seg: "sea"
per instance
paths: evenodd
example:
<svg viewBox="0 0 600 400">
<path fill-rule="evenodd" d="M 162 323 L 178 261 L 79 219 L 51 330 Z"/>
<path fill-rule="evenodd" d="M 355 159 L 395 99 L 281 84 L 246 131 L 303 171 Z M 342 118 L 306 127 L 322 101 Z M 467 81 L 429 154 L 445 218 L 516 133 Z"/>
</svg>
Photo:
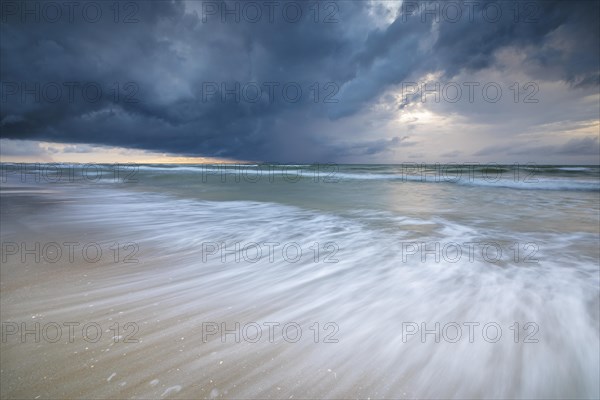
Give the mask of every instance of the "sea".
<svg viewBox="0 0 600 400">
<path fill-rule="evenodd" d="M 2 260 L 0 271 L 0 305 L 2 317 L 1 398 L 287 398 L 479 398 L 502 399 L 600 398 L 600 167 L 523 164 L 416 164 L 379 165 L 309 164 L 3 164 L 0 185 Z M 102 338 L 92 341 L 86 323 L 99 325 Z M 69 338 L 69 322 L 78 324 Z"/>
</svg>

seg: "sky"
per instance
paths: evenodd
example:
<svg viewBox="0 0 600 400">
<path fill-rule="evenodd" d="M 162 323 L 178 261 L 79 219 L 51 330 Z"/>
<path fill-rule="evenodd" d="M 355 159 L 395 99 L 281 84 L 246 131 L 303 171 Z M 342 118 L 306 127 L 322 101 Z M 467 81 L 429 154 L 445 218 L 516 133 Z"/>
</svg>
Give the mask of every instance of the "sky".
<svg viewBox="0 0 600 400">
<path fill-rule="evenodd" d="M 2 0 L 0 8 L 0 162 L 184 162 L 249 161 L 290 163 L 333 162 L 337 163 L 476 162 L 558 164 L 600 164 L 600 10 L 598 1 L 555 1 L 489 2 L 480 0 L 440 2 L 392 1 L 128 1 L 56 2 Z"/>
</svg>

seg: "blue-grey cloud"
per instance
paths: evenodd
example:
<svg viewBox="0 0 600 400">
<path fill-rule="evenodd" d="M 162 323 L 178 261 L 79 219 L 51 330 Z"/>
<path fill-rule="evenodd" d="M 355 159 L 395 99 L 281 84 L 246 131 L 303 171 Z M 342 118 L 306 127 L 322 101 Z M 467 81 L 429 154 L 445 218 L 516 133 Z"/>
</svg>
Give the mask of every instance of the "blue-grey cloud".
<svg viewBox="0 0 600 400">
<path fill-rule="evenodd" d="M 412 143 L 398 138 L 383 138 L 376 132 L 365 132 L 361 140 L 329 136 L 315 121 L 339 120 L 360 114 L 388 89 L 413 76 L 439 71 L 448 77 L 492 67 L 497 50 L 507 47 L 526 48 L 528 67 L 544 78 L 568 81 L 574 86 L 598 86 L 598 2 L 533 1 L 536 6 L 535 22 L 514 21 L 513 2 L 497 3 L 504 12 L 498 21 L 490 22 L 478 11 L 472 21 L 465 15 L 457 22 L 439 21 L 423 15 L 424 6 L 409 14 L 398 5 L 397 19 L 385 28 L 373 25 L 368 2 L 356 2 L 320 3 L 319 22 L 315 22 L 308 3 L 302 3 L 303 17 L 297 24 L 285 21 L 279 12 L 271 24 L 265 14 L 257 24 L 246 21 L 222 23 L 218 15 L 210 15 L 204 23 L 201 2 L 163 1 L 136 1 L 135 23 L 121 23 L 130 10 L 122 10 L 117 24 L 107 5 L 102 18 L 93 24 L 76 15 L 72 22 L 63 17 L 59 22 L 24 20 L 4 7 L 0 29 L 1 104 L 0 133 L 1 138 L 30 139 L 71 143 L 111 145 L 191 155 L 229 157 L 239 159 L 281 161 L 306 161 L 378 155 Z M 14 82 L 31 90 L 38 82 L 42 96 L 52 97 L 53 83 L 63 90 L 59 101 L 34 101 L 32 94 L 24 94 L 22 86 L 12 95 Z M 257 102 L 243 97 L 238 101 L 220 89 L 233 89 L 239 83 L 241 95 L 253 96 L 253 88 L 274 88 L 273 98 L 265 92 Z M 103 90 L 97 102 L 83 99 L 80 85 L 86 85 L 93 98 L 96 86 Z M 297 100 L 285 99 L 282 89 L 287 83 L 291 94 L 299 86 L 303 93 Z M 232 9 L 242 2 L 207 2 Z M 69 98 L 69 83 L 77 83 L 74 100 Z M 570 152 L 587 151 L 585 147 L 570 146 Z M 333 11 L 334 20 L 324 24 L 323 19 Z M 485 8 L 488 2 L 480 2 L 479 9 Z M 80 11 L 88 2 L 80 2 Z"/>
</svg>

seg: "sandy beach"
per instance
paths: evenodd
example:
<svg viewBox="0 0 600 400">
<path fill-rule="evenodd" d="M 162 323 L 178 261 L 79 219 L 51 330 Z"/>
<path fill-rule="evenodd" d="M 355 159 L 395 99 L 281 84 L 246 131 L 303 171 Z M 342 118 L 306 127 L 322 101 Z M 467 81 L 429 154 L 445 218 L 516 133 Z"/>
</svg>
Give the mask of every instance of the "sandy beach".
<svg viewBox="0 0 600 400">
<path fill-rule="evenodd" d="M 598 391 L 598 317 L 597 234 L 590 220 L 597 192 L 550 192 L 545 210 L 533 204 L 525 213 L 540 212 L 539 232 L 524 221 L 497 221 L 487 210 L 443 209 L 442 203 L 461 192 L 468 205 L 502 191 L 513 204 L 533 201 L 533 191 L 403 182 L 392 186 L 381 180 L 356 181 L 413 197 L 411 202 L 383 204 L 353 190 L 354 180 L 345 179 L 334 187 L 317 187 L 311 182 L 275 186 L 269 196 L 296 191 L 296 198 L 281 196 L 279 205 L 259 200 L 265 191 L 261 186 L 196 182 L 196 186 L 158 186 L 157 176 L 170 183 L 169 172 L 150 170 L 138 186 L 5 183 L 2 187 L 2 265 L 0 271 L 0 304 L 2 317 L 1 398 L 320 398 L 514 398 L 593 398 Z M 436 244 L 488 241 L 504 248 L 503 259 L 493 260 L 485 252 L 455 260 L 449 251 L 437 256 L 418 252 L 421 238 L 428 238 L 430 253 Z M 511 247 L 516 239 L 521 245 L 518 260 Z M 436 199 L 436 204 L 418 202 L 415 196 Z M 193 175 L 179 175 L 176 180 L 185 182 Z M 492 210 L 503 206 L 482 202 Z M 363 204 L 363 211 L 355 212 L 354 204 Z"/>
</svg>

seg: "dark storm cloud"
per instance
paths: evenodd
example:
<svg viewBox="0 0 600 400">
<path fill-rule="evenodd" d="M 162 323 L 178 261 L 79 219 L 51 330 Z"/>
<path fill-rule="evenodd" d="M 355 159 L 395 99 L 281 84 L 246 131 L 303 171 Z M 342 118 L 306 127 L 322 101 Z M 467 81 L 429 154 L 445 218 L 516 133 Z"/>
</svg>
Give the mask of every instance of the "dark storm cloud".
<svg viewBox="0 0 600 400">
<path fill-rule="evenodd" d="M 7 7 L 3 1 L 0 46 L 2 93 L 0 117 L 1 138 L 8 138 L 111 145 L 192 155 L 229 157 L 248 160 L 299 161 L 327 158 L 327 162 L 344 155 L 375 155 L 411 143 L 399 138 L 377 139 L 376 131 L 365 136 L 375 139 L 354 141 L 343 137 L 331 138 L 312 122 L 356 115 L 392 85 L 427 72 L 442 71 L 446 76 L 489 67 L 495 51 L 509 45 L 528 49 L 527 61 L 541 72 L 577 85 L 598 85 L 598 2 L 536 2 L 535 21 L 514 23 L 513 3 L 497 3 L 504 12 L 498 21 L 489 22 L 481 12 L 486 3 L 481 2 L 471 21 L 466 14 L 456 23 L 443 20 L 435 25 L 432 16 L 423 15 L 423 2 L 414 13 L 402 8 L 395 21 L 384 29 L 377 29 L 368 13 L 372 10 L 368 2 L 321 2 L 317 23 L 308 3 L 302 3 L 303 18 L 294 24 L 281 17 L 282 1 L 272 24 L 264 13 L 258 24 L 247 21 L 221 23 L 219 15 L 203 15 L 202 2 L 145 1 L 121 3 L 137 5 L 138 9 L 121 8 L 117 24 L 107 2 L 101 2 L 103 14 L 97 23 L 88 22 L 76 10 L 73 22 L 64 15 L 58 22 L 34 21 L 30 15 L 24 22 Z M 230 90 L 239 84 L 239 102 L 231 94 L 220 97 L 221 84 Z M 24 84 L 33 91 L 39 83 L 40 102 L 30 93 L 21 98 Z M 56 84 L 63 92 L 56 102 L 50 101 Z M 253 102 L 256 86 L 263 90 L 261 98 Z M 299 98 L 293 98 L 297 86 L 303 91 Z M 102 97 L 94 98 L 96 88 L 102 89 Z M 88 100 L 82 96 L 82 86 L 87 88 Z M 228 9 L 236 8 L 236 2 L 228 2 Z M 288 87 L 287 100 L 281 88 Z M 562 46 L 549 45 L 558 39 Z M 328 24 L 322 20 L 333 14 Z M 133 15 L 129 24 L 122 20 Z M 68 98 L 73 87 L 74 99 Z"/>
<path fill-rule="evenodd" d="M 544 1 L 540 2 L 490 2 L 476 2 L 478 7 L 468 8 L 456 22 L 451 22 L 454 16 L 443 12 L 443 2 L 434 2 L 428 7 L 425 2 L 406 2 L 400 11 L 405 11 L 384 31 L 377 30 L 371 33 L 356 59 L 358 65 L 364 70 L 362 75 L 346 86 L 348 97 L 344 103 L 345 111 L 341 115 L 351 114 L 391 84 L 398 84 L 425 72 L 442 71 L 445 78 L 449 80 L 461 71 L 474 71 L 490 67 L 495 51 L 507 46 L 525 47 L 528 52 L 533 51 L 532 46 L 539 47 L 547 40 L 549 35 L 560 28 L 568 47 L 559 51 L 553 48 L 530 54 L 528 58 L 546 68 L 543 64 L 553 62 L 552 69 L 557 71 L 558 78 L 583 83 L 598 85 L 598 38 L 600 34 L 598 24 L 599 7 L 597 2 Z M 411 14 L 408 4 L 419 5 Z M 432 37 L 436 38 L 431 47 L 426 44 Z M 520 14 L 515 17 L 515 7 L 519 8 Z M 436 10 L 438 6 L 440 11 L 430 14 L 428 10 Z M 551 50 L 555 53 L 551 58 L 547 55 Z M 531 9 L 526 10 L 524 4 L 530 5 Z M 483 10 L 498 10 L 498 14 L 488 11 Z M 437 16 L 440 22 L 434 24 Z"/>
</svg>

